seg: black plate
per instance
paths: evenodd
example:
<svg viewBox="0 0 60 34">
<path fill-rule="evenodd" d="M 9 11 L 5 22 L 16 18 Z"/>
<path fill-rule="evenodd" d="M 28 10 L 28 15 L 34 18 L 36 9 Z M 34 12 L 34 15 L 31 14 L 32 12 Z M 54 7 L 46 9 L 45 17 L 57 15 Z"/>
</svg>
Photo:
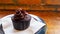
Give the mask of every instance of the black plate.
<svg viewBox="0 0 60 34">
<path fill-rule="evenodd" d="M 39 32 L 38 30 L 35 34 L 45 34 L 47 26 L 46 25 L 44 26 L 40 29 L 39 28 Z M 40 22 L 45 23 L 44 20 L 43 20 L 40 18 L 36 16 L 33 16 L 34 19 L 38 21 L 42 21 Z M 0 34 L 5 34 L 3 30 L 2 24 L 0 24 Z"/>
</svg>

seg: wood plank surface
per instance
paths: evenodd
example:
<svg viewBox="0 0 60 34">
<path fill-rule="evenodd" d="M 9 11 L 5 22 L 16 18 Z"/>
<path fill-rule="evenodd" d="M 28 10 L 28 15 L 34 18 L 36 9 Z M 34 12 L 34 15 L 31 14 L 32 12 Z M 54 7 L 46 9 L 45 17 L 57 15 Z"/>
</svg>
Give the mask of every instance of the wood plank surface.
<svg viewBox="0 0 60 34">
<path fill-rule="evenodd" d="M 60 12 L 49 12 L 51 11 L 47 12 L 42 12 L 34 11 L 36 12 L 32 11 L 27 13 L 32 14 L 33 14 L 38 16 L 44 20 L 47 25 L 47 30 L 46 34 L 60 34 Z M 5 16 L 10 14 L 14 14 L 16 12 L 12 11 L 0 11 L 0 18 L 4 17 Z"/>
</svg>

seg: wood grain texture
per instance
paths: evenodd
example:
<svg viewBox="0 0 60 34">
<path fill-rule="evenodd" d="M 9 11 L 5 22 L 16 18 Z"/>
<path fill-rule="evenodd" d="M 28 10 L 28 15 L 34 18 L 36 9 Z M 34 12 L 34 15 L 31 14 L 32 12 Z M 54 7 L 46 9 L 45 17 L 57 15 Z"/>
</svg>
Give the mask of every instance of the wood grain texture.
<svg viewBox="0 0 60 34">
<path fill-rule="evenodd" d="M 46 34 L 60 34 L 60 12 L 49 12 L 51 11 L 47 12 L 42 12 L 34 11 L 36 12 L 32 11 L 27 13 L 32 14 L 33 14 L 38 16 L 44 20 L 47 25 L 47 30 Z M 12 11 L 0 11 L 0 18 L 4 17 L 5 16 L 10 14 L 14 14 L 16 12 Z"/>
<path fill-rule="evenodd" d="M 56 10 L 56 9 L 60 11 L 59 7 L 60 9 L 60 1 L 59 3 L 60 0 L 0 0 L 0 9 L 12 9 L 23 8 L 27 10 Z M 49 7 L 45 6 L 48 5 Z M 50 6 L 50 5 L 51 5 L 52 6 Z M 55 6 L 55 7 L 54 8 L 54 6 Z"/>
</svg>

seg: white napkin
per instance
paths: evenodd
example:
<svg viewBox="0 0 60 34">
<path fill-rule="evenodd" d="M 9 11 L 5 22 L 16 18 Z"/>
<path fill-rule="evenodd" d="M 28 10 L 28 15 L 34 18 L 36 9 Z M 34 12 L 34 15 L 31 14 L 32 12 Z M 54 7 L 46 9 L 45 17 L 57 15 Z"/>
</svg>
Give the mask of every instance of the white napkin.
<svg viewBox="0 0 60 34">
<path fill-rule="evenodd" d="M 29 28 L 25 29 L 27 30 L 20 31 L 16 30 L 13 28 L 13 24 L 11 20 L 11 17 L 15 14 L 10 14 L 12 15 L 8 15 L 2 18 L 1 17 L 2 26 L 3 24 L 3 29 L 5 33 L 6 34 L 34 34 L 35 33 L 45 25 L 45 24 L 39 21 L 36 21 L 31 15 L 32 18 L 31 19 Z"/>
</svg>

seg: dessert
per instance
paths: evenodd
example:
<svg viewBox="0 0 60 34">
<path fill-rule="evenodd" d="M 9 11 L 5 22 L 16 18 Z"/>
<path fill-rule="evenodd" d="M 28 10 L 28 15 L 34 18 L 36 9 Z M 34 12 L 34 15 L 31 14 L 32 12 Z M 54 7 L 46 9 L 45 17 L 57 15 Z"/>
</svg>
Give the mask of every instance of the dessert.
<svg viewBox="0 0 60 34">
<path fill-rule="evenodd" d="M 14 28 L 17 30 L 24 30 L 28 28 L 30 24 L 31 16 L 25 11 L 27 10 L 20 9 L 16 10 L 16 13 L 14 14 L 15 15 L 11 17 L 13 24 Z"/>
</svg>

